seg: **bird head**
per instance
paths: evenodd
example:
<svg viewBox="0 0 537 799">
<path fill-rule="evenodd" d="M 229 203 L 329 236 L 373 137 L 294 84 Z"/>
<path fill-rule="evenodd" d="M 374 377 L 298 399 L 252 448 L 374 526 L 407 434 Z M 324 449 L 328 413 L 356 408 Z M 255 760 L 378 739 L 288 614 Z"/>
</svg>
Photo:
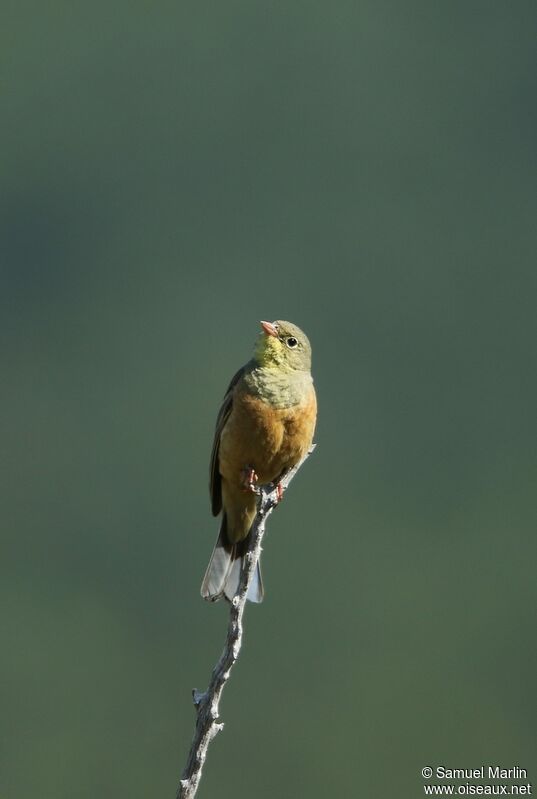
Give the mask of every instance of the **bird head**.
<svg viewBox="0 0 537 799">
<path fill-rule="evenodd" d="M 291 372 L 296 371 L 310 371 L 311 365 L 311 347 L 307 337 L 300 328 L 289 322 L 279 320 L 272 322 L 261 321 L 262 330 L 257 341 L 254 354 L 254 359 L 262 367 Z"/>
</svg>

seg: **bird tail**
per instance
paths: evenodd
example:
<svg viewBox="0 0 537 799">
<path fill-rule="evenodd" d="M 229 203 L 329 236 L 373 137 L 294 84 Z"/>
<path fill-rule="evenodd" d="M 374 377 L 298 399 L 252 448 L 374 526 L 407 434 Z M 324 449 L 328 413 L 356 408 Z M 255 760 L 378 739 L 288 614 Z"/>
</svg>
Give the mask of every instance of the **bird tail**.
<svg viewBox="0 0 537 799">
<path fill-rule="evenodd" d="M 229 540 L 227 533 L 227 520 L 224 513 L 219 535 L 212 553 L 201 587 L 201 596 L 210 601 L 216 601 L 224 596 L 231 601 L 237 592 L 239 584 L 243 559 L 247 551 L 249 540 L 248 536 L 242 541 L 232 544 Z M 248 590 L 247 599 L 257 603 L 262 601 L 264 592 L 259 560 Z"/>
</svg>

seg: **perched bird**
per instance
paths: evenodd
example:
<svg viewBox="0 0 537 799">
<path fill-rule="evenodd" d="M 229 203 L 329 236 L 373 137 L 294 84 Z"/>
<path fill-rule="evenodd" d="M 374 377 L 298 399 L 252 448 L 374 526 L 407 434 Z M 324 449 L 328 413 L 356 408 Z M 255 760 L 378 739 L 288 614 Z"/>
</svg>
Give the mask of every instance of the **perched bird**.
<svg viewBox="0 0 537 799">
<path fill-rule="evenodd" d="M 214 601 L 224 595 L 231 600 L 238 589 L 242 559 L 248 548 L 250 530 L 256 513 L 257 497 L 254 492 L 256 482 L 261 485 L 279 481 L 284 473 L 300 461 L 310 448 L 315 428 L 317 406 L 311 371 L 311 348 L 307 336 L 296 326 L 286 321 L 262 322 L 262 330 L 256 344 L 253 358 L 235 374 L 227 390 L 217 418 L 210 468 L 210 488 L 213 516 L 222 512 L 220 532 L 201 587 L 202 597 Z M 259 563 L 248 593 L 248 599 L 255 602 L 263 601 L 263 587 Z"/>
</svg>

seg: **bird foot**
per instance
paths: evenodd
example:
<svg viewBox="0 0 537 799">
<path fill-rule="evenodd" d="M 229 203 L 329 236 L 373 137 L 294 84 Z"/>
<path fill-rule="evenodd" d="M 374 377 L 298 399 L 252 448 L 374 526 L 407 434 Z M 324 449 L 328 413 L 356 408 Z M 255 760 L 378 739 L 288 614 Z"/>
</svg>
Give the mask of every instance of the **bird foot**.
<svg viewBox="0 0 537 799">
<path fill-rule="evenodd" d="M 281 481 L 276 484 L 277 499 L 277 503 L 279 503 L 282 501 L 284 494 L 284 489 L 282 484 Z"/>
<path fill-rule="evenodd" d="M 242 470 L 241 475 L 242 475 L 241 484 L 244 492 L 247 492 L 257 494 L 259 493 L 259 489 L 256 484 L 258 480 L 258 476 L 254 469 L 249 466 L 247 466 Z"/>
</svg>

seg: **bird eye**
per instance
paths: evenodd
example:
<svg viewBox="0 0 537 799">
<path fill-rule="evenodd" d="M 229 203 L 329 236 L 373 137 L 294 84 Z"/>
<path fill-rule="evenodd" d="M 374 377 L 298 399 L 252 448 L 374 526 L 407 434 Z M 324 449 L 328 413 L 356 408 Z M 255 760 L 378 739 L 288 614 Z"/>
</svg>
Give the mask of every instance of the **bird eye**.
<svg viewBox="0 0 537 799">
<path fill-rule="evenodd" d="M 298 343 L 297 339 L 293 337 L 290 337 L 286 339 L 286 343 L 289 348 L 295 348 L 298 344 Z"/>
</svg>

